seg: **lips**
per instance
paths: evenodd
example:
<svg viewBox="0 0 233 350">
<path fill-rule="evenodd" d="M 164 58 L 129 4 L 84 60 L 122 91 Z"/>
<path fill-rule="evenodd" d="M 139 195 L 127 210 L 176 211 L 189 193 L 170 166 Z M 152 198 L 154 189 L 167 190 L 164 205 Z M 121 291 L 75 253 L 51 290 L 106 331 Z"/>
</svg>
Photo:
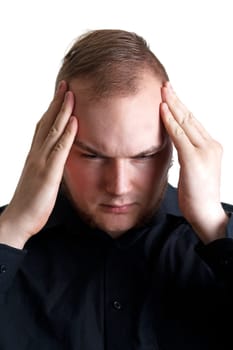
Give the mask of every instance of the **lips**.
<svg viewBox="0 0 233 350">
<path fill-rule="evenodd" d="M 125 204 L 120 204 L 122 205 L 116 204 L 101 204 L 102 209 L 106 212 L 119 214 L 123 214 L 129 212 L 131 210 L 134 205 L 134 203 L 127 203 Z"/>
</svg>

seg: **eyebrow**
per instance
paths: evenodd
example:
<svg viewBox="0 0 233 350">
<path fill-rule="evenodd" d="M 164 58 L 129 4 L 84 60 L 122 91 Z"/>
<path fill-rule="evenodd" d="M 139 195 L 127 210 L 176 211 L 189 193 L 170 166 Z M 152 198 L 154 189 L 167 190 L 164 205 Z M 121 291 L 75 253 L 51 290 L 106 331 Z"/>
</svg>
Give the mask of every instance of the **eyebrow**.
<svg viewBox="0 0 233 350">
<path fill-rule="evenodd" d="M 75 145 L 84 151 L 88 152 L 89 153 L 94 154 L 97 156 L 99 156 L 105 158 L 112 158 L 107 155 L 97 150 L 80 140 L 76 139 L 74 142 Z M 134 158 L 141 157 L 147 155 L 151 155 L 156 153 L 162 150 L 165 146 L 167 142 L 167 138 L 165 138 L 162 144 L 158 146 L 152 146 L 149 148 L 140 152 L 140 153 L 130 156 L 128 157 L 130 158 Z"/>
</svg>

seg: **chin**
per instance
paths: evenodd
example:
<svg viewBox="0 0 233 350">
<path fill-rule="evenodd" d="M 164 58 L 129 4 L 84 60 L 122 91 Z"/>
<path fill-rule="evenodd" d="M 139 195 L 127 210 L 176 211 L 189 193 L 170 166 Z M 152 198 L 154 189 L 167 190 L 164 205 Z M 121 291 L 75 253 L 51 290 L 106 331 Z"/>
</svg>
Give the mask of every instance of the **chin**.
<svg viewBox="0 0 233 350">
<path fill-rule="evenodd" d="M 130 230 L 134 228 L 138 228 L 142 227 L 151 221 L 152 217 L 155 215 L 159 208 L 164 195 L 168 184 L 167 179 L 162 183 L 160 191 L 154 199 L 152 203 L 145 205 L 138 210 L 129 216 L 125 215 L 114 215 L 105 214 L 98 212 L 98 208 L 85 208 L 73 198 L 70 191 L 67 187 L 64 181 L 62 181 L 62 190 L 73 205 L 79 217 L 91 227 L 93 228 L 97 228 L 109 234 L 111 237 L 116 238 L 120 236 Z"/>
<path fill-rule="evenodd" d="M 137 225 L 137 221 L 124 218 L 117 217 L 105 220 L 103 218 L 98 220 L 97 216 L 96 218 L 93 217 L 91 221 L 92 221 L 92 227 L 95 227 L 109 234 L 112 238 L 116 238 L 120 236 Z M 90 225 L 90 220 L 89 223 Z"/>
</svg>

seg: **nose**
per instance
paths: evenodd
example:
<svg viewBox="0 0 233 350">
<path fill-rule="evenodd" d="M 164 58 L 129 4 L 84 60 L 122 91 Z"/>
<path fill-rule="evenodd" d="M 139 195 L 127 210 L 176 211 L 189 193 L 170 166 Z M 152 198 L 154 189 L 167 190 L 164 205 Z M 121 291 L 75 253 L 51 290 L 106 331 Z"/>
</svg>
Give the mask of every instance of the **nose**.
<svg viewBox="0 0 233 350">
<path fill-rule="evenodd" d="M 131 178 L 129 166 L 126 160 L 122 159 L 113 159 L 106 170 L 105 177 L 105 186 L 106 190 L 109 194 L 117 196 L 121 196 L 126 194 L 130 191 L 131 183 Z"/>
</svg>

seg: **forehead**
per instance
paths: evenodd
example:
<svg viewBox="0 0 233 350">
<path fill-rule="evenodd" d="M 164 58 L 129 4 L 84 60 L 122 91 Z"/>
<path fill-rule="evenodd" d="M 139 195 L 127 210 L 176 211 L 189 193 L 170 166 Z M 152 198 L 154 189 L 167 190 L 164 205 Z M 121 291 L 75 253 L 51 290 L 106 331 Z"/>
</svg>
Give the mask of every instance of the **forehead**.
<svg viewBox="0 0 233 350">
<path fill-rule="evenodd" d="M 75 105 L 74 114 L 78 117 L 79 123 L 78 139 L 83 142 L 88 144 L 102 152 L 109 153 L 110 156 L 126 156 L 137 153 L 153 146 L 158 147 L 162 142 L 162 127 L 160 118 L 161 88 L 161 83 L 153 76 L 148 74 L 142 77 L 137 93 L 132 95 L 122 97 L 116 96 L 102 99 L 98 101 L 91 102 L 88 96 L 88 89 L 81 84 L 78 80 L 74 81 L 70 84 L 70 88 L 73 92 L 75 96 Z"/>
</svg>

